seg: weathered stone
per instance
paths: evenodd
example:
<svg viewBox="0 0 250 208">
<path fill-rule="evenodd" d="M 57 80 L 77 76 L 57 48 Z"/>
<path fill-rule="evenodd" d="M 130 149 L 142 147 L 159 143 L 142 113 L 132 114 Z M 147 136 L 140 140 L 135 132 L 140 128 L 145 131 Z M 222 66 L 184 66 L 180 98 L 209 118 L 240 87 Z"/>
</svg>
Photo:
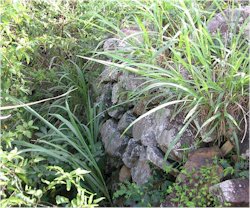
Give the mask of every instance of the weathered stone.
<svg viewBox="0 0 250 208">
<path fill-rule="evenodd" d="M 146 111 L 146 103 L 148 103 L 144 100 L 138 100 L 140 101 L 136 102 L 135 106 L 134 104 L 133 113 L 138 116 L 139 116 L 145 113 Z"/>
<path fill-rule="evenodd" d="M 116 104 L 118 102 L 119 98 L 120 95 L 123 90 L 122 89 L 122 88 L 119 83 L 117 83 L 113 85 L 112 93 L 112 97 L 111 100 L 113 104 Z"/>
<path fill-rule="evenodd" d="M 123 165 L 121 169 L 120 168 L 119 177 L 119 181 L 122 182 L 123 182 L 130 179 L 131 177 L 131 172 L 129 168 L 124 165 Z"/>
<path fill-rule="evenodd" d="M 109 119 L 102 125 L 101 130 L 101 134 L 102 140 L 104 144 L 105 150 L 109 155 L 118 157 L 122 157 L 122 156 L 127 145 L 129 139 L 126 137 L 121 137 L 121 136 L 117 128 L 117 123 L 116 123 L 111 119 Z"/>
<path fill-rule="evenodd" d="M 99 102 L 103 104 L 105 108 L 110 107 L 111 105 L 112 88 L 112 84 L 108 83 L 109 84 L 101 85 L 99 86 L 101 87 L 97 87 L 101 90 L 101 93 L 97 100 L 97 102 Z"/>
<path fill-rule="evenodd" d="M 110 39 L 106 39 L 103 45 L 103 47 L 104 51 L 117 50 L 118 47 L 121 41 L 120 39 L 116 38 L 108 38 Z"/>
<path fill-rule="evenodd" d="M 132 113 L 131 111 L 127 111 L 121 118 L 118 123 L 118 130 L 122 133 L 136 118 Z M 125 134 L 129 135 L 130 137 L 132 134 L 132 126 Z"/>
<path fill-rule="evenodd" d="M 172 165 L 167 161 L 164 162 L 164 156 L 162 152 L 156 147 L 152 147 L 148 146 L 146 151 L 147 157 L 148 160 L 158 167 L 164 170 L 163 164 L 165 163 L 166 166 Z"/>
<path fill-rule="evenodd" d="M 128 91 L 134 91 L 140 87 L 141 86 L 142 86 L 145 81 L 145 78 L 139 77 L 137 75 L 129 73 L 124 73 L 120 76 L 119 77 L 119 81 L 124 89 Z"/>
<path fill-rule="evenodd" d="M 108 109 L 108 115 L 113 118 L 117 120 L 121 118 L 125 110 L 123 107 L 119 106 L 116 107 Z"/>
<path fill-rule="evenodd" d="M 131 174 L 133 182 L 134 182 L 138 185 L 141 185 L 147 183 L 149 179 L 152 175 L 151 176 L 151 171 L 150 167 L 146 158 L 146 154 L 145 152 L 141 152 L 139 160 L 137 161 L 135 166 L 131 168 Z"/>
<path fill-rule="evenodd" d="M 147 116 L 136 123 L 133 127 L 133 138 L 140 141 L 145 146 L 157 146 L 157 142 L 161 150 L 165 153 L 171 146 L 172 142 L 183 127 L 183 123 L 184 117 L 183 115 L 179 114 L 171 121 L 171 116 L 174 111 L 170 108 L 164 108 L 157 111 Z M 182 159 L 183 153 L 182 147 L 189 148 L 190 151 L 194 142 L 194 135 L 190 128 L 186 128 L 179 140 L 174 146 L 169 156 L 173 159 L 178 160 Z"/>
<path fill-rule="evenodd" d="M 138 144 L 136 140 L 132 139 L 130 139 L 127 146 L 124 154 L 123 155 L 122 160 L 127 167 L 131 168 L 135 166 L 137 161 L 138 161 L 140 156 L 141 152 L 145 151 L 145 150 L 142 146 Z"/>
<path fill-rule="evenodd" d="M 250 25 L 249 18 L 248 18 L 250 14 L 250 6 L 245 7 L 233 9 L 228 9 L 214 16 L 208 23 L 208 28 L 209 32 L 213 35 L 219 32 L 222 36 L 224 40 L 225 41 L 230 41 L 235 33 L 237 33 L 245 26 L 244 30 L 244 34 L 247 39 L 249 39 Z"/>
<path fill-rule="evenodd" d="M 135 140 L 141 141 L 141 143 L 145 146 L 155 146 L 157 145 L 156 141 L 155 128 L 154 124 L 155 124 L 154 116 L 152 114 L 140 120 L 133 125 L 132 133 Z"/>
<path fill-rule="evenodd" d="M 117 81 L 119 76 L 122 73 L 116 68 L 114 68 L 110 66 L 105 66 L 105 67 L 101 74 L 100 75 L 101 82 L 115 82 Z"/>
<path fill-rule="evenodd" d="M 213 161 L 215 158 L 216 157 L 221 157 L 222 154 L 219 148 L 217 147 L 211 147 L 209 148 L 202 148 L 198 149 L 191 153 L 190 153 L 187 161 L 184 166 L 184 168 L 186 171 L 191 173 L 191 172 L 195 170 L 196 174 L 195 172 L 194 177 L 197 173 L 198 176 L 200 168 L 205 167 L 209 167 L 213 165 L 214 164 Z M 221 166 L 217 165 L 216 169 L 218 177 L 220 178 L 222 177 L 223 169 Z M 177 178 L 177 180 L 186 182 L 185 181 L 187 177 L 183 174 L 181 172 Z"/>
<path fill-rule="evenodd" d="M 227 180 L 213 186 L 209 188 L 210 193 L 212 194 L 219 199 L 222 204 L 229 203 L 230 203 L 230 206 L 235 207 L 242 206 L 249 207 L 249 179 L 230 179 L 232 180 Z"/>
<path fill-rule="evenodd" d="M 156 123 L 155 128 L 156 140 L 159 145 L 159 146 L 163 152 L 166 152 L 170 147 L 171 149 L 171 144 L 184 125 L 183 123 L 184 117 L 185 116 L 180 113 L 172 120 L 171 119 L 172 114 L 174 109 L 170 108 L 163 108 L 155 113 L 155 119 Z M 181 149 L 183 148 L 187 150 L 185 151 L 189 151 L 193 148 L 194 142 L 194 135 L 190 127 L 187 127 L 186 129 L 180 137 L 178 141 L 173 147 L 171 151 L 169 156 L 173 159 L 178 160 L 182 159 L 184 150 Z"/>
</svg>

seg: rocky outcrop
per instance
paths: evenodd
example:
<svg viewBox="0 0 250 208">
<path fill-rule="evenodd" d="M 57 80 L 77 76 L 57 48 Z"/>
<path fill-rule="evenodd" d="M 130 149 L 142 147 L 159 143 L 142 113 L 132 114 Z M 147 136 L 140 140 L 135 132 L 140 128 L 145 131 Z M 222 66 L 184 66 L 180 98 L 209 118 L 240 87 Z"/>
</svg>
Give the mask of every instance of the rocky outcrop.
<svg viewBox="0 0 250 208">
<path fill-rule="evenodd" d="M 249 180 L 247 179 L 230 179 L 232 180 L 227 180 L 213 186 L 209 188 L 210 193 L 211 193 L 220 200 L 221 204 L 225 204 L 229 205 L 233 207 L 249 207 Z"/>
<path fill-rule="evenodd" d="M 132 180 L 138 184 L 142 184 L 146 182 L 151 175 L 151 169 L 149 163 L 163 170 L 166 166 L 170 165 L 168 161 L 164 160 L 164 156 L 166 152 L 172 145 L 174 139 L 183 126 L 183 115 L 177 116 L 174 120 L 170 120 L 173 113 L 173 108 L 165 108 L 154 113 L 140 120 L 131 128 L 128 131 L 124 132 L 127 127 L 139 116 L 146 112 L 146 107 L 148 100 L 137 100 L 129 104 L 123 104 L 127 99 L 128 94 L 141 88 L 147 80 L 144 78 L 135 74 L 122 71 L 115 67 L 110 66 L 106 66 L 100 76 L 100 88 L 101 93 L 98 100 L 102 102 L 107 110 L 104 116 L 108 119 L 103 124 L 101 128 L 101 135 L 105 150 L 109 156 L 119 158 L 125 166 L 121 171 L 122 174 L 127 167 L 131 171 Z M 184 150 L 191 150 L 194 142 L 194 135 L 192 130 L 187 128 L 176 144 L 174 145 L 169 157 L 175 160 L 181 160 L 183 155 Z M 104 51 L 123 50 L 130 47 L 129 38 L 123 39 L 116 38 L 107 39 L 103 44 Z M 143 40 L 138 27 L 130 29 L 123 30 L 123 35 L 131 34 L 132 41 L 142 42 Z M 138 35 L 132 35 L 137 31 Z M 126 136 L 121 137 L 122 133 Z"/>
</svg>

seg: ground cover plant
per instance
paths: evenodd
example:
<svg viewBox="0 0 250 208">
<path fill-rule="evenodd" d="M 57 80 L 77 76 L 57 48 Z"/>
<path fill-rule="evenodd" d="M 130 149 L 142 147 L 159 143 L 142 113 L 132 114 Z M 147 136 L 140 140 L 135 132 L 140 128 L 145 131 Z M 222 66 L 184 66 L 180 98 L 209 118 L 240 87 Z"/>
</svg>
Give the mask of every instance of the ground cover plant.
<svg viewBox="0 0 250 208">
<path fill-rule="evenodd" d="M 132 73 L 143 78 L 145 82 L 140 88 L 128 93 L 125 104 L 147 98 L 147 112 L 131 123 L 124 133 L 138 121 L 166 106 L 173 106 L 175 110 L 174 117 L 181 112 L 185 115 L 183 127 L 172 141 L 171 146 L 165 154 L 166 160 L 171 150 L 180 139 L 184 131 L 190 126 L 194 127 L 197 146 L 205 142 L 211 146 L 216 145 L 220 146 L 228 140 L 233 144 L 233 150 L 226 157 L 217 161 L 224 169 L 224 178 L 248 178 L 248 164 L 245 158 L 240 157 L 240 144 L 247 139 L 249 108 L 249 44 L 245 34 L 247 22 L 238 30 L 232 29 L 230 38 L 226 41 L 219 33 L 211 35 L 206 24 L 215 14 L 229 8 L 240 7 L 244 5 L 233 1 L 228 2 L 217 0 L 207 2 L 186 0 L 171 1 L 151 0 L 95 0 L 91 1 L 77 0 L 36 0 L 32 1 L 26 0 L 17 1 L 3 0 L 0 5 L 1 80 L 0 101 L 1 142 L 0 147 L 0 207 L 21 206 L 35 207 L 41 206 L 93 207 L 98 206 L 159 206 L 165 196 L 174 193 L 172 200 L 180 206 L 218 206 L 223 205 L 211 196 L 207 199 L 208 187 L 204 186 L 203 191 L 197 196 L 203 200 L 198 201 L 184 194 L 196 195 L 197 189 L 188 190 L 172 177 L 168 175 L 172 167 L 160 172 L 160 178 L 155 175 L 147 184 L 140 186 L 128 181 L 120 185 L 116 192 L 110 191 L 107 183 L 105 150 L 99 134 L 106 110 L 102 103 L 96 101 L 98 94 L 99 76 L 104 66 L 112 66 L 121 72 Z M 124 47 L 106 51 L 102 49 L 104 40 L 111 37 L 121 39 Z M 205 167 L 202 171 L 202 177 L 213 184 L 219 183 L 219 179 L 211 175 L 211 169 Z M 186 159 L 173 165 L 174 170 L 181 171 Z M 126 34 L 125 28 L 134 27 L 134 34 Z"/>
</svg>

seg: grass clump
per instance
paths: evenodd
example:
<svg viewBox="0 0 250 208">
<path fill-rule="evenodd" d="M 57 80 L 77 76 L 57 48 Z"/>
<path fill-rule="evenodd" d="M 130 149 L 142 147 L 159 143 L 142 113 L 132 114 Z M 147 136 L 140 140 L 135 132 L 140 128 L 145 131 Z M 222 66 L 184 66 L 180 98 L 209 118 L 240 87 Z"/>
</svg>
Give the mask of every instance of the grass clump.
<svg viewBox="0 0 250 208">
<path fill-rule="evenodd" d="M 244 38 L 243 34 L 247 24 L 247 20 L 242 26 L 239 32 L 231 31 L 233 35 L 230 41 L 224 41 L 220 34 L 213 35 L 208 31 L 207 26 L 208 21 L 213 17 L 215 11 L 220 11 L 226 7 L 224 3 L 217 1 L 213 1 L 210 6 L 213 5 L 213 12 L 204 10 L 204 4 L 198 1 L 171 1 L 167 3 L 159 1 L 153 3 L 149 5 L 143 5 L 137 1 L 138 11 L 133 17 L 141 40 L 135 44 L 132 36 L 121 38 L 127 44 L 123 50 L 103 52 L 98 52 L 97 55 L 105 55 L 113 60 L 112 62 L 108 61 L 99 60 L 95 58 L 86 58 L 107 65 L 114 65 L 122 70 L 132 72 L 144 77 L 148 80 L 148 84 L 138 92 L 134 93 L 133 99 L 137 97 L 151 96 L 152 100 L 156 100 L 161 96 L 165 97 L 165 101 L 155 109 L 147 113 L 149 114 L 160 108 L 170 105 L 176 104 L 176 110 L 175 115 L 181 112 L 185 112 L 184 126 L 181 132 L 183 132 L 190 124 L 195 125 L 197 132 L 195 137 L 200 137 L 203 142 L 213 142 L 220 144 L 222 140 L 231 140 L 234 144 L 235 149 L 239 155 L 239 143 L 245 139 L 247 128 L 248 105 L 249 89 L 249 75 L 248 71 L 249 65 L 249 60 L 247 57 L 249 50 L 248 40 Z M 136 122 L 146 116 L 144 115 L 130 125 L 130 127 Z M 173 147 L 180 137 L 172 141 Z M 154 25 L 150 30 L 146 25 Z M 235 7 L 233 3 L 229 6 Z M 104 21 L 104 16 L 100 21 Z M 169 149 L 167 154 L 172 150 Z M 171 24 L 174 20 L 175 24 Z"/>
</svg>

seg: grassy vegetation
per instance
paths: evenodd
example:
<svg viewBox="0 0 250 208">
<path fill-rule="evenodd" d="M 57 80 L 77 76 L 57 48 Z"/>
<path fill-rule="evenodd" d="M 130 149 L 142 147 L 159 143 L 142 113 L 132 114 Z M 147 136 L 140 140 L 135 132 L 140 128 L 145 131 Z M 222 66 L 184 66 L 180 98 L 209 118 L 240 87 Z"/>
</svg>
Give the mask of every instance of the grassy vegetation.
<svg viewBox="0 0 250 208">
<path fill-rule="evenodd" d="M 241 5 L 217 0 L 209 2 L 186 0 L 182 1 L 140 0 L 95 0 L 91 1 L 73 0 L 56 0 L 52 1 L 38 0 L 31 1 L 27 0 L 20 1 L 2 0 L 0 6 L 1 79 L 0 102 L 1 141 L 0 148 L 0 207 L 17 206 L 81 206 L 114 205 L 106 183 L 104 156 L 104 149 L 99 134 L 99 129 L 102 122 L 100 115 L 102 111 L 102 103 L 95 103 L 95 95 L 91 93 L 90 86 L 96 83 L 96 79 L 105 65 L 118 67 L 119 70 L 137 74 L 145 78 L 146 83 L 140 90 L 131 93 L 128 102 L 148 98 L 148 106 L 153 105 L 148 112 L 134 121 L 128 128 L 139 120 L 164 107 L 174 105 L 176 115 L 181 112 L 185 114 L 184 125 L 172 143 L 172 147 L 176 144 L 187 127 L 192 124 L 196 129 L 196 139 L 217 144 L 229 140 L 233 143 L 236 153 L 239 154 L 239 144 L 245 139 L 248 128 L 247 121 L 249 114 L 249 45 L 243 34 L 246 25 L 241 26 L 240 31 L 232 31 L 233 35 L 230 41 L 223 41 L 221 34 L 212 35 L 208 32 L 207 23 L 215 14 L 229 7 L 236 7 Z M 102 47 L 104 39 L 115 36 L 120 38 L 127 47 L 113 51 L 103 51 Z M 139 31 L 127 36 L 122 29 L 132 26 Z M 131 192 L 138 190 L 140 197 L 143 188 L 133 185 L 127 189 Z M 159 97 L 164 98 L 158 105 L 153 104 Z M 122 188 L 120 195 L 126 195 L 126 189 Z M 149 198 L 159 193 L 151 192 Z M 148 183 L 145 190 L 152 186 Z M 148 205 L 148 197 L 144 205 Z M 190 203 L 185 201 L 185 206 Z M 167 157 L 171 149 L 166 153 Z M 232 161 L 231 156 L 227 160 Z"/>
</svg>

